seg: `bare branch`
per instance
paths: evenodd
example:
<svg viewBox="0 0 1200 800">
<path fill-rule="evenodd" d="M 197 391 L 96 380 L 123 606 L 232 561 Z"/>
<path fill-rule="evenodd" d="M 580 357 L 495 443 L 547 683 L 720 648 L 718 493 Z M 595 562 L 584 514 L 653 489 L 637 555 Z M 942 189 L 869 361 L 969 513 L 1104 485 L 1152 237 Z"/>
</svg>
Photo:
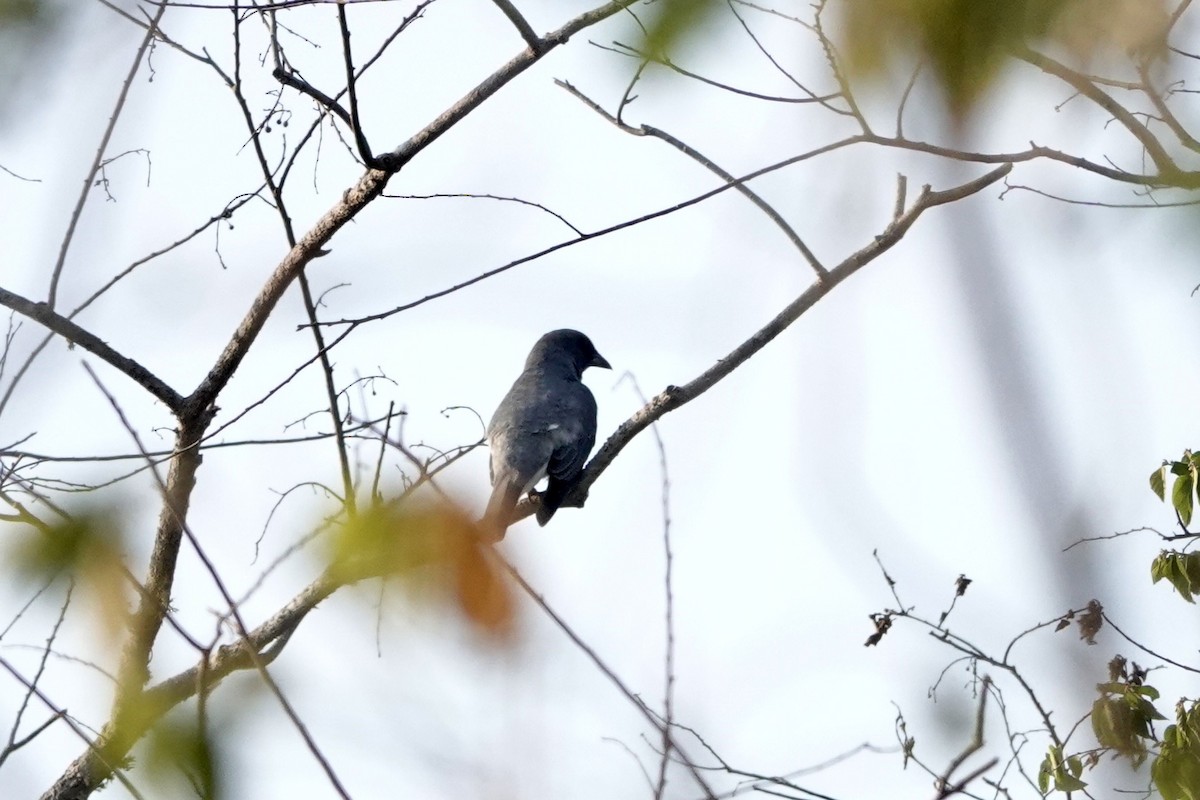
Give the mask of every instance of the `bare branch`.
<svg viewBox="0 0 1200 800">
<path fill-rule="evenodd" d="M 179 413 L 184 406 L 184 400 L 176 391 L 139 363 L 119 353 L 102 340 L 68 319 L 54 312 L 49 303 L 36 303 L 0 287 L 0 304 L 40 323 L 50 330 L 95 355 L 124 374 L 151 393 L 174 413 Z"/>
<path fill-rule="evenodd" d="M 1086 77 L 1063 64 L 1030 48 L 1022 46 L 1015 49 L 1015 56 L 1062 80 L 1101 107 L 1118 121 L 1143 145 L 1165 182 L 1173 183 L 1180 170 L 1159 141 L 1134 115 Z"/>
<path fill-rule="evenodd" d="M 0 666 L 36 696 L 57 718 L 61 718 L 68 726 L 88 747 L 88 754 L 102 763 L 130 794 L 138 800 L 145 800 L 144 796 L 135 788 L 118 764 L 107 762 L 107 755 L 67 713 L 65 709 L 60 708 L 33 683 L 27 679 L 4 658 L 0 656 Z M 44 794 L 42 800 L 60 800 L 69 796 L 55 793 L 51 790 Z"/>
</svg>

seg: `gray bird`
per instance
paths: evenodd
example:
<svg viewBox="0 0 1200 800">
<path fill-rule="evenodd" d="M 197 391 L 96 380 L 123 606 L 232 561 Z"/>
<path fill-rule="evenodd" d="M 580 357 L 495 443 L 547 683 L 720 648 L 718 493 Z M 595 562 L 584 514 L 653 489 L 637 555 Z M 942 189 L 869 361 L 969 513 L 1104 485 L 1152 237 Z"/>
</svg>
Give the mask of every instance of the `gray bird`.
<svg viewBox="0 0 1200 800">
<path fill-rule="evenodd" d="M 589 367 L 611 368 L 610 364 L 599 354 L 587 336 L 575 330 L 563 329 L 547 333 L 535 343 L 520 374 L 492 417 L 487 432 L 490 454 L 490 477 L 493 489 L 483 520 L 498 538 L 502 538 L 518 501 L 546 476 L 549 480 L 537 512 L 538 525 L 546 525 L 579 477 L 595 441 L 597 426 L 597 406 L 591 391 L 581 382 L 581 375 Z"/>
</svg>

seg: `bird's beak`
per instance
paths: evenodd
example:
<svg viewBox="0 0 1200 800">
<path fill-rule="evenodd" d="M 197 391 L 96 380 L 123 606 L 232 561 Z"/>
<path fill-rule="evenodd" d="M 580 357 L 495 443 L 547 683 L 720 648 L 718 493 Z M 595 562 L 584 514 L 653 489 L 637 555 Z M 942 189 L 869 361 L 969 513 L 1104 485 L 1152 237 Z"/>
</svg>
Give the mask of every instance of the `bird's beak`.
<svg viewBox="0 0 1200 800">
<path fill-rule="evenodd" d="M 588 366 L 602 368 L 611 370 L 612 368 L 608 361 L 598 353 L 595 353 L 594 358 L 589 362 Z"/>
</svg>

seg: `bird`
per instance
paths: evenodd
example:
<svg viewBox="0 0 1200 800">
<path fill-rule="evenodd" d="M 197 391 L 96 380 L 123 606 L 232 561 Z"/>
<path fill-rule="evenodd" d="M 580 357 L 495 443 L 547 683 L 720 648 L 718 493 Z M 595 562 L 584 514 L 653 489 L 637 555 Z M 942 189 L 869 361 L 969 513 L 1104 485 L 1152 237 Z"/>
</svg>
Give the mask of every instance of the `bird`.
<svg viewBox="0 0 1200 800">
<path fill-rule="evenodd" d="M 493 539 L 502 539 L 511 521 L 516 504 L 544 478 L 549 478 L 536 514 L 540 526 L 548 522 L 577 481 L 595 441 L 597 426 L 597 405 L 594 396 L 580 378 L 587 367 L 612 368 L 608 361 L 598 353 L 588 336 L 571 328 L 547 332 L 533 345 L 522 371 L 495 411 L 486 431 L 490 454 L 489 475 L 493 489 L 482 521 Z"/>
</svg>

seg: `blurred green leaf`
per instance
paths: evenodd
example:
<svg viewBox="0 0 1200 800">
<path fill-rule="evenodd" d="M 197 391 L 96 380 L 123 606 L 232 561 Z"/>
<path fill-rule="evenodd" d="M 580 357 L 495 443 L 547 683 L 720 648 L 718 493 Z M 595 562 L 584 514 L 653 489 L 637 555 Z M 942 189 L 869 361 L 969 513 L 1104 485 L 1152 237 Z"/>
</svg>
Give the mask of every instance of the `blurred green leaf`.
<svg viewBox="0 0 1200 800">
<path fill-rule="evenodd" d="M 703 30 L 715 11 L 725 5 L 717 0 L 658 0 L 649 6 L 653 15 L 647 26 L 642 50 L 649 55 L 666 60 L 686 40 L 695 36 Z"/>
<path fill-rule="evenodd" d="M 17 25 L 32 22 L 38 15 L 44 5 L 38 0 L 0 0 L 0 25 Z"/>
<path fill-rule="evenodd" d="M 127 614 L 129 586 L 123 558 L 125 549 L 122 530 L 114 514 L 108 510 L 99 508 L 74 512 L 70 519 L 57 526 L 41 529 L 30 527 L 24 536 L 12 543 L 8 555 L 16 574 L 36 583 L 43 583 L 63 575 L 71 577 L 90 600 L 86 606 L 97 611 L 106 630 L 114 634 L 122 628 Z"/>
<path fill-rule="evenodd" d="M 145 766 L 151 775 L 159 779 L 171 778 L 181 773 L 192 786 L 197 796 L 206 800 L 219 800 L 222 796 L 222 784 L 219 760 L 215 756 L 210 732 L 200 728 L 195 718 L 189 717 L 181 720 L 171 719 L 163 720 L 151 730 L 147 740 L 147 751 Z"/>
<path fill-rule="evenodd" d="M 51 36 L 61 29 L 68 10 L 74 11 L 74 5 L 54 0 L 0 0 L 0 124 L 6 120 L 6 111 L 14 87 L 49 63 L 50 58 L 43 58 Z"/>
<path fill-rule="evenodd" d="M 1146 59 L 1165 52 L 1164 32 L 1169 18 L 1161 0 L 1003 0 L 995 3 L 976 0 L 846 0 L 844 7 L 845 52 L 852 75 L 870 78 L 889 73 L 894 77 L 910 74 L 915 63 L 924 63 L 941 89 L 953 116 L 960 121 L 999 78 L 1015 51 L 1029 45 L 1053 44 L 1065 49 L 1076 59 L 1084 62 L 1101 53 L 1134 54 Z"/>
</svg>

